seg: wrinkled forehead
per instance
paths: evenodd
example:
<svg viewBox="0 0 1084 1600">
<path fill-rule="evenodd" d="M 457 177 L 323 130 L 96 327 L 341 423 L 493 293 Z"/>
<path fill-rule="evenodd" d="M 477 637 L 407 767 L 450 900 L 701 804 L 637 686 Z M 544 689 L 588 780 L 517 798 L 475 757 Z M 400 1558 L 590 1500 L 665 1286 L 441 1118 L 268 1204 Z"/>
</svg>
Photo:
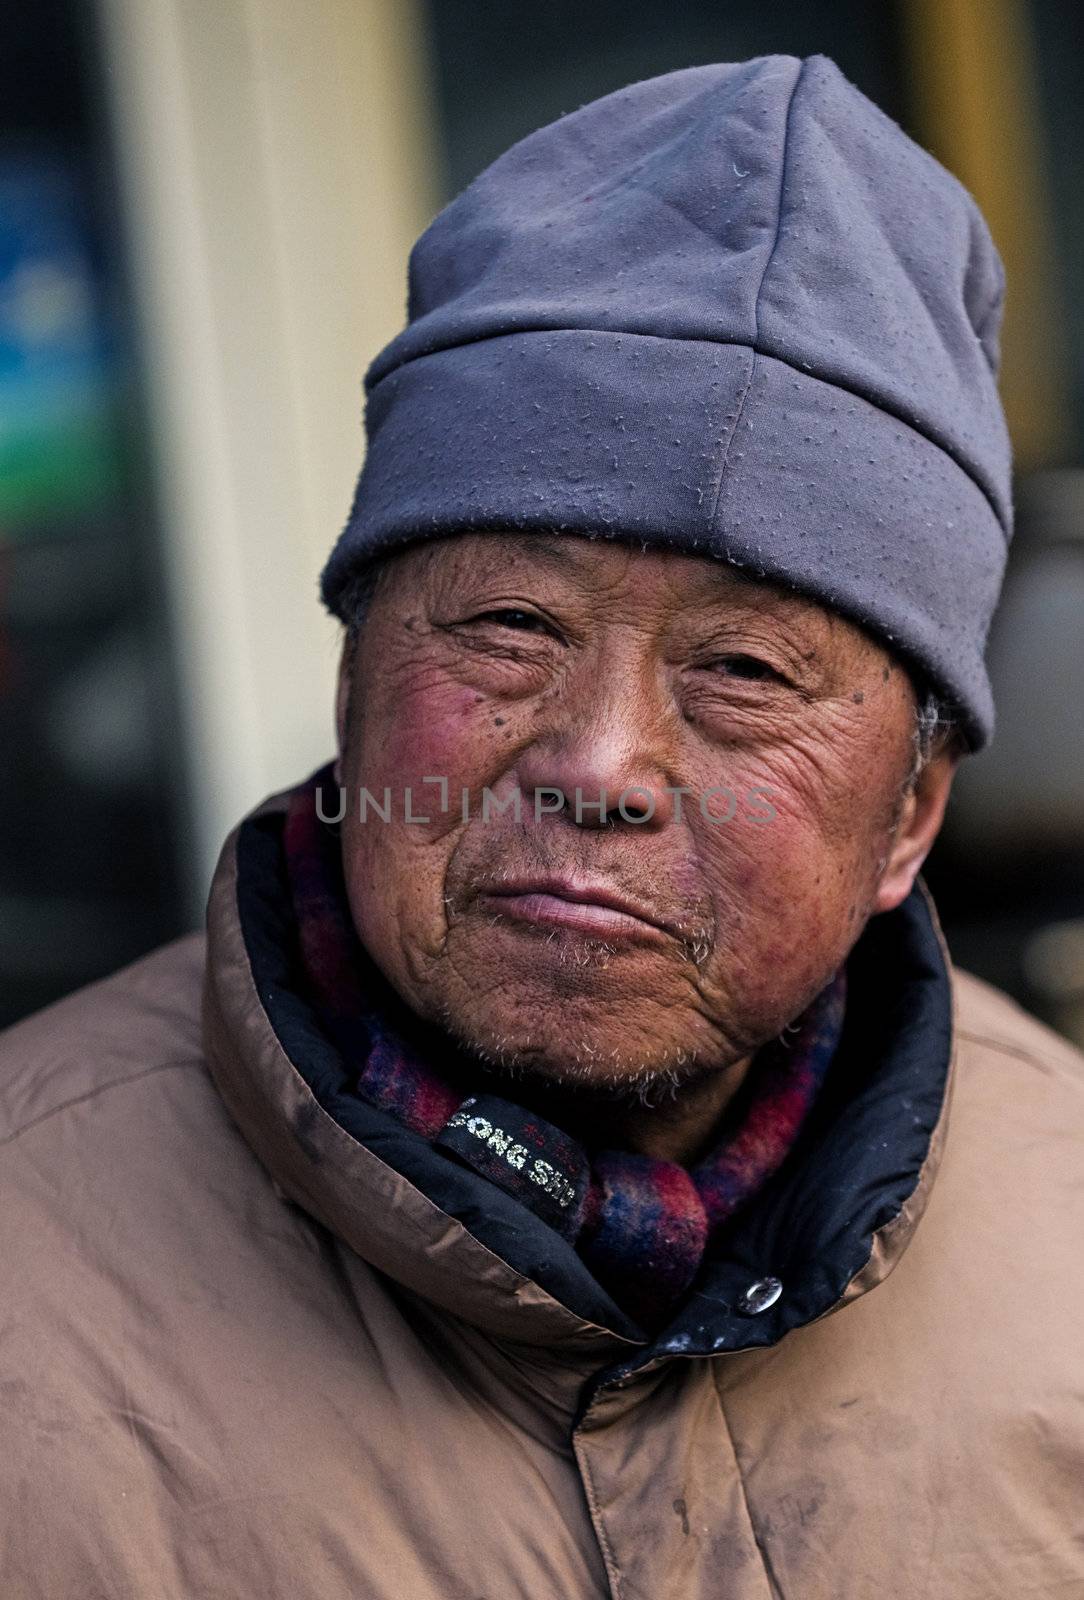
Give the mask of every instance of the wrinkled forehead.
<svg viewBox="0 0 1084 1600">
<path fill-rule="evenodd" d="M 631 610 L 641 609 L 645 614 L 661 603 L 672 608 L 722 606 L 785 616 L 827 633 L 851 627 L 850 621 L 818 599 L 709 552 L 695 553 L 654 544 L 650 546 L 633 537 L 595 535 L 565 530 L 468 530 L 414 543 L 373 563 L 358 588 L 388 587 L 404 595 L 466 593 L 514 579 L 540 581 L 550 592 L 561 589 L 588 599 L 620 597 Z"/>
<path fill-rule="evenodd" d="M 864 626 L 814 596 L 711 554 L 669 549 L 631 538 L 594 536 L 567 530 L 467 530 L 419 540 L 375 560 L 357 576 L 342 615 L 354 640 L 376 607 L 384 615 L 407 613 L 447 618 L 459 608 L 526 603 L 591 619 L 592 630 L 611 629 L 622 624 L 650 631 L 659 638 L 746 622 L 756 626 L 762 637 L 781 635 L 801 657 L 835 660 L 839 665 L 875 662 L 881 672 L 903 670 L 917 695 L 921 685 L 909 666 Z"/>
</svg>

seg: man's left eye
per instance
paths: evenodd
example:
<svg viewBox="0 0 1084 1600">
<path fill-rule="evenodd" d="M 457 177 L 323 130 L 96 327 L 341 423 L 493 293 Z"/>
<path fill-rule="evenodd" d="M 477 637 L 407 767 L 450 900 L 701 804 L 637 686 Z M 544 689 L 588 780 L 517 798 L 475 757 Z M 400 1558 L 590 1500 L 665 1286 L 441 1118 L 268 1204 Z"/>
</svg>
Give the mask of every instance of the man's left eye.
<svg viewBox="0 0 1084 1600">
<path fill-rule="evenodd" d="M 770 681 L 785 682 L 784 676 L 767 662 L 754 656 L 743 654 L 736 654 L 718 658 L 709 664 L 711 669 L 723 672 L 728 676 L 751 681 Z"/>
</svg>

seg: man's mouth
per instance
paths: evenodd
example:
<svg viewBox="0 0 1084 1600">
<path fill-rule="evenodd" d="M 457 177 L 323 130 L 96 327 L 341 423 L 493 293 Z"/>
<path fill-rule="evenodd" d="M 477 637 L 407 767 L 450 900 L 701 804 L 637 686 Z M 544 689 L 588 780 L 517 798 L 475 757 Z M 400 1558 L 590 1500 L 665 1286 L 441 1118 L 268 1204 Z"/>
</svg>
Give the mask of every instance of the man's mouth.
<svg viewBox="0 0 1084 1600">
<path fill-rule="evenodd" d="M 608 941 L 663 942 L 671 931 L 667 923 L 648 907 L 605 885 L 579 880 L 547 877 L 502 881 L 499 886 L 486 889 L 478 899 L 486 909 L 513 920 L 542 927 L 562 928 Z"/>
</svg>

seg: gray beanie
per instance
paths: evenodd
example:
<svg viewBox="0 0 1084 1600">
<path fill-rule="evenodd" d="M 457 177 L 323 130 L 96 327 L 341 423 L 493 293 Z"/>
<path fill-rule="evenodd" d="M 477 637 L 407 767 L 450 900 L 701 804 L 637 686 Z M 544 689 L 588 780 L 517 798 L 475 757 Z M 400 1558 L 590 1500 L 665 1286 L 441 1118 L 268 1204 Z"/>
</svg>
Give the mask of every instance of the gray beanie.
<svg viewBox="0 0 1084 1600">
<path fill-rule="evenodd" d="M 954 703 L 975 749 L 991 736 L 994 709 L 982 655 L 1012 529 L 1010 448 L 996 386 L 1004 273 L 981 213 L 965 189 L 850 83 L 827 57 L 766 56 L 743 63 L 694 67 L 633 85 L 565 116 L 513 146 L 437 216 L 410 254 L 408 325 L 377 357 L 366 375 L 368 452 L 349 520 L 321 576 L 323 601 L 339 613 L 347 580 L 368 559 L 411 541 L 470 530 L 564 530 L 711 555 L 812 596 L 869 629 Z"/>
</svg>

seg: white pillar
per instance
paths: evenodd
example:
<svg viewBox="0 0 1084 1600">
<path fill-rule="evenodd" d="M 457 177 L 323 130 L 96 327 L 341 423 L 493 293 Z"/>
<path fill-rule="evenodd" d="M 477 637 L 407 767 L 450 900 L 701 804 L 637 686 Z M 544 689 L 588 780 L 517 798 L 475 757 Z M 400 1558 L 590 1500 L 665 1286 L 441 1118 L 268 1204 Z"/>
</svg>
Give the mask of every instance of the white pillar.
<svg viewBox="0 0 1084 1600">
<path fill-rule="evenodd" d="M 200 903 L 223 837 L 240 815 L 272 790 L 296 781 L 333 751 L 332 701 L 338 630 L 318 605 L 318 572 L 345 518 L 362 455 L 361 378 L 370 359 L 404 322 L 408 249 L 435 209 L 424 48 L 414 0 L 102 0 L 105 53 L 151 407 L 168 585 L 175 622 L 195 825 L 193 899 Z"/>
</svg>

